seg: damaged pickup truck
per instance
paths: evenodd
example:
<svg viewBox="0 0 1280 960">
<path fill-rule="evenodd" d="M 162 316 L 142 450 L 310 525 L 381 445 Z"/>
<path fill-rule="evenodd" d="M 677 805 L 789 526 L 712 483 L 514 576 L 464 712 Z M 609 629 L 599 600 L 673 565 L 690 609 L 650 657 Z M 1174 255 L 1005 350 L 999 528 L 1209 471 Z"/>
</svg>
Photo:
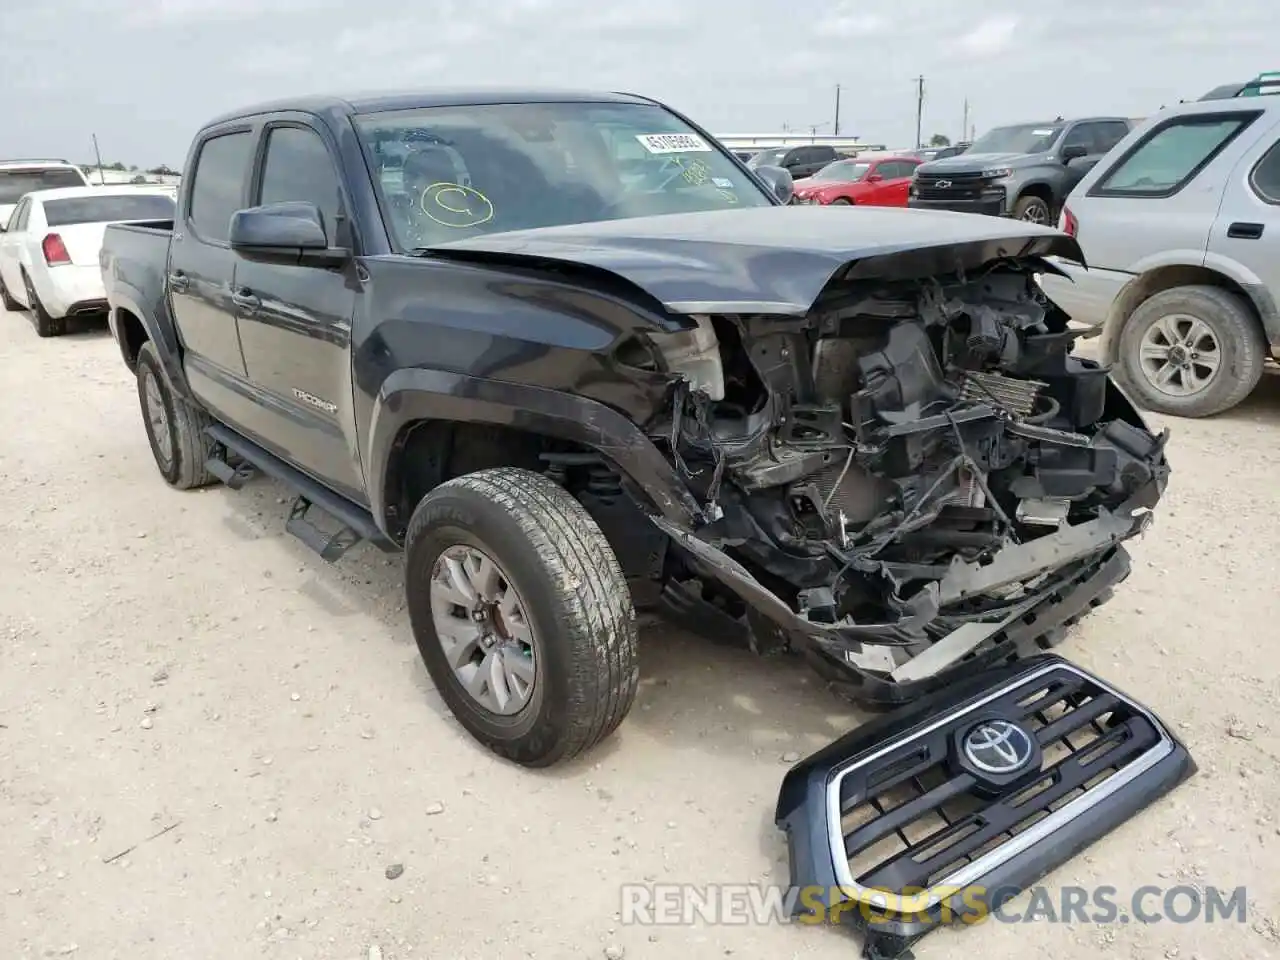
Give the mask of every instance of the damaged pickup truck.
<svg viewBox="0 0 1280 960">
<path fill-rule="evenodd" d="M 1081 259 L 1075 240 L 1042 226 L 941 212 L 792 207 L 786 171 L 748 168 L 682 115 L 633 94 L 456 93 L 276 103 L 222 117 L 200 130 L 189 154 L 175 222 L 109 226 L 101 255 L 115 338 L 136 376 L 144 423 L 160 473 L 175 488 L 241 484 L 260 471 L 297 492 L 286 528 L 330 561 L 361 539 L 406 556 L 406 597 L 415 639 L 434 682 L 465 728 L 498 753 L 529 766 L 573 757 L 610 733 L 627 713 L 637 690 L 637 606 L 765 652 L 792 651 L 809 658 L 838 691 L 863 702 L 907 703 L 975 671 L 1047 649 L 1129 572 L 1123 542 L 1144 530 L 1168 479 L 1164 445 L 1096 363 L 1073 357 L 1068 319 L 1038 288 L 1049 255 Z"/>
</svg>

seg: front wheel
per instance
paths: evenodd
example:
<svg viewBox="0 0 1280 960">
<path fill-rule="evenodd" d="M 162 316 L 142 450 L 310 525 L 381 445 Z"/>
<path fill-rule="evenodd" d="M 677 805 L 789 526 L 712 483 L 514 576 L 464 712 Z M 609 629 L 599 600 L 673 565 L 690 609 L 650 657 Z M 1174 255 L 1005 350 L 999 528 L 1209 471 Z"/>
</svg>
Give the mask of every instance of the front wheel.
<svg viewBox="0 0 1280 960">
<path fill-rule="evenodd" d="M 831 201 L 832 205 L 846 205 L 850 206 L 855 204 L 851 199 L 840 197 L 841 198 L 836 198 Z"/>
<path fill-rule="evenodd" d="M 1051 216 L 1049 205 L 1040 197 L 1032 195 L 1020 198 L 1015 207 L 1013 215 L 1015 219 L 1040 224 L 1049 224 Z"/>
<path fill-rule="evenodd" d="M 21 310 L 22 306 L 11 295 L 7 286 L 1 276 L 0 279 L 0 302 L 5 310 L 13 312 Z"/>
<path fill-rule="evenodd" d="M 626 579 L 600 528 L 576 499 L 543 475 L 517 468 L 495 468 L 466 475 L 437 486 L 416 506 L 406 537 L 406 600 L 415 639 L 433 683 L 458 721 L 476 739 L 501 756 L 528 767 L 544 767 L 576 756 L 610 735 L 622 721 L 634 701 L 638 684 L 637 625 Z"/>
</svg>

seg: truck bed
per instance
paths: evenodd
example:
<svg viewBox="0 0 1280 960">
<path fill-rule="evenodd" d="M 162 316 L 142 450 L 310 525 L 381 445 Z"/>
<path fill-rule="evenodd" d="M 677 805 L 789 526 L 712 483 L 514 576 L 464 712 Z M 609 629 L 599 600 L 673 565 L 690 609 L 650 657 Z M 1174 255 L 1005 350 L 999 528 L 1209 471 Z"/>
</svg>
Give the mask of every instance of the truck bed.
<svg viewBox="0 0 1280 960">
<path fill-rule="evenodd" d="M 99 261 L 104 287 L 110 311 L 121 309 L 137 314 L 143 305 L 153 306 L 166 302 L 165 279 L 167 271 L 170 241 L 174 226 L 174 220 L 156 220 L 108 225 L 105 230 Z"/>
</svg>

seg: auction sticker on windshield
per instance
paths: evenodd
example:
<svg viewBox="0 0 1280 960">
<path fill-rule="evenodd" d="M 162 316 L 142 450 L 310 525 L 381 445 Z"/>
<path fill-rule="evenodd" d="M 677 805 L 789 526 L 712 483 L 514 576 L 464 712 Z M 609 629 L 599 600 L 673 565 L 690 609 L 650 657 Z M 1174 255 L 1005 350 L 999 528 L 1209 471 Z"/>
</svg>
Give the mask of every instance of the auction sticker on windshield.
<svg viewBox="0 0 1280 960">
<path fill-rule="evenodd" d="M 666 134 L 636 134 L 637 139 L 651 154 L 666 154 L 692 152 L 712 152 L 712 147 L 701 137 L 695 134 L 670 133 Z"/>
</svg>

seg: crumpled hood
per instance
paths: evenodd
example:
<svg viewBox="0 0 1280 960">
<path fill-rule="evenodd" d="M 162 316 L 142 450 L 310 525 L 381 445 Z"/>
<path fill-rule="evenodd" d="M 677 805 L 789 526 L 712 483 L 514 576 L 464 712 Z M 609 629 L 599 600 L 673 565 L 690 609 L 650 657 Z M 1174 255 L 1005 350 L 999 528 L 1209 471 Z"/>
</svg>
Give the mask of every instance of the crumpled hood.
<svg viewBox="0 0 1280 960">
<path fill-rule="evenodd" d="M 991 168 L 1029 165 L 1039 161 L 1041 154 L 1009 153 L 986 153 L 980 154 L 967 153 L 928 162 L 918 166 L 916 173 L 937 174 L 971 172 L 976 172 Z"/>
<path fill-rule="evenodd" d="M 764 313 L 803 316 L 834 276 L 850 264 L 853 276 L 910 278 L 978 268 L 996 258 L 1057 256 L 1084 262 L 1078 243 L 1057 230 L 1015 220 L 949 212 L 891 208 L 771 207 L 641 217 L 489 234 L 435 245 L 427 249 L 430 255 L 479 262 L 557 262 L 583 265 L 613 273 L 651 295 L 671 313 Z"/>
</svg>

